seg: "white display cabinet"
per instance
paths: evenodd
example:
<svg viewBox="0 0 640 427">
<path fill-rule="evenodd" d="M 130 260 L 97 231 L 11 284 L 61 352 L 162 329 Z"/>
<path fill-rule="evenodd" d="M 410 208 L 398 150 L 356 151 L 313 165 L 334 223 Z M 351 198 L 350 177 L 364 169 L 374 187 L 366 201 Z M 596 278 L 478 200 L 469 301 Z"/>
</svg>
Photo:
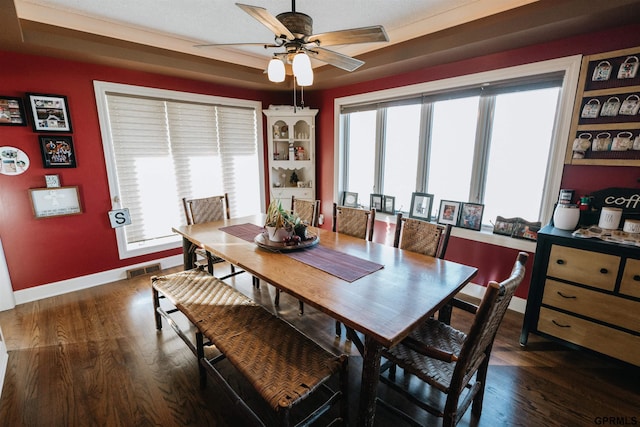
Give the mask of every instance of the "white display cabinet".
<svg viewBox="0 0 640 427">
<path fill-rule="evenodd" d="M 269 174 L 269 187 L 272 199 L 280 200 L 284 209 L 291 209 L 291 197 L 313 200 L 316 196 L 315 155 L 315 116 L 319 110 L 289 106 L 271 106 L 268 110 L 263 111 L 267 119 Z"/>
</svg>

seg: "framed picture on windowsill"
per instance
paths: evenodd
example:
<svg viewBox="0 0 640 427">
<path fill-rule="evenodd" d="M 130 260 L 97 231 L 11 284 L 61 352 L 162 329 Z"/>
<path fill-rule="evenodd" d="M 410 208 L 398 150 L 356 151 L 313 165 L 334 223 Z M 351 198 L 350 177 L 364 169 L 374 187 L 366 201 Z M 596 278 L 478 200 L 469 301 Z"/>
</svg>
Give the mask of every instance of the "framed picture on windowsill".
<svg viewBox="0 0 640 427">
<path fill-rule="evenodd" d="M 343 194 L 342 206 L 356 208 L 358 205 L 358 193 L 345 191 Z"/>
<path fill-rule="evenodd" d="M 383 208 L 382 212 L 391 214 L 395 214 L 395 197 L 391 196 L 385 196 L 387 195 L 383 196 Z"/>
<path fill-rule="evenodd" d="M 427 193 L 413 192 L 411 202 L 409 214 L 409 218 L 422 219 L 420 220 L 430 221 L 433 201 L 435 196 Z"/>
<path fill-rule="evenodd" d="M 463 228 L 466 228 L 478 231 L 481 229 L 483 211 L 484 209 L 484 204 L 466 203 L 462 204 L 459 226 Z"/>
<path fill-rule="evenodd" d="M 68 108 L 67 97 L 62 95 L 52 95 L 31 93 L 27 93 L 27 97 L 32 119 L 33 130 L 36 132 L 72 132 L 70 116 Z"/>
<path fill-rule="evenodd" d="M 383 197 L 385 197 L 381 194 L 371 194 L 370 197 L 370 207 L 371 209 L 375 208 L 379 212 L 383 210 Z"/>
<path fill-rule="evenodd" d="M 455 201 L 446 200 L 442 200 L 440 204 L 437 222 L 441 224 L 456 226 L 458 225 L 458 220 L 460 213 L 461 202 Z"/>
</svg>

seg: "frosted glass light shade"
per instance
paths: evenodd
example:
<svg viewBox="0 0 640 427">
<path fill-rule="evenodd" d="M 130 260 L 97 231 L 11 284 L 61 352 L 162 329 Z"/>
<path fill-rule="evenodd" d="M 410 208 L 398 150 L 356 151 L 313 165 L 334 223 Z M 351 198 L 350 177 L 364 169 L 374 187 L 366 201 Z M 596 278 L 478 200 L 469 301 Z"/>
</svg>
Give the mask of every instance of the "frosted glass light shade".
<svg viewBox="0 0 640 427">
<path fill-rule="evenodd" d="M 285 67 L 283 61 L 277 58 L 270 59 L 268 66 L 268 77 L 270 81 L 278 83 L 284 81 L 285 77 Z"/>
<path fill-rule="evenodd" d="M 292 67 L 293 65 L 293 72 L 299 86 L 310 86 L 313 82 L 313 73 L 309 57 L 303 53 L 299 53 L 294 56 Z"/>
</svg>

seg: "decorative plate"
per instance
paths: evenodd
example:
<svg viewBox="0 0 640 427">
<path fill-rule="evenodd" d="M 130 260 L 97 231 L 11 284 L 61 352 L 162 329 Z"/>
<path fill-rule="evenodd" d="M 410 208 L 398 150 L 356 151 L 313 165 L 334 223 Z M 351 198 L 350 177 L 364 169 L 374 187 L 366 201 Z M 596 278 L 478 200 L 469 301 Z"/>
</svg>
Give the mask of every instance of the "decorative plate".
<svg viewBox="0 0 640 427">
<path fill-rule="evenodd" d="M 260 233 L 254 238 L 254 242 L 261 248 L 275 252 L 288 251 L 292 251 L 304 249 L 314 246 L 319 243 L 319 236 L 308 231 L 308 239 L 300 242 L 296 244 L 292 243 L 278 242 L 271 241 L 266 233 Z"/>
<path fill-rule="evenodd" d="M 0 147 L 0 173 L 6 175 L 18 175 L 24 173 L 29 168 L 30 162 L 26 153 L 17 148 L 9 146 Z"/>
</svg>

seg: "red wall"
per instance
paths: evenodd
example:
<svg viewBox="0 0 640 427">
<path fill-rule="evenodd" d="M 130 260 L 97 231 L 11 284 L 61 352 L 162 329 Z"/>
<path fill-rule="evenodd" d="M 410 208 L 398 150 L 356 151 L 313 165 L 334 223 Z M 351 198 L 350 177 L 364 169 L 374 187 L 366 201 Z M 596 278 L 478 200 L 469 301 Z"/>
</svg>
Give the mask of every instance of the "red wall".
<svg viewBox="0 0 640 427">
<path fill-rule="evenodd" d="M 331 218 L 333 197 L 334 141 L 334 102 L 336 98 L 475 73 L 579 54 L 586 55 L 640 45 L 640 24 L 579 36 L 475 58 L 448 64 L 444 64 L 403 74 L 355 85 L 326 90 L 314 97 L 311 105 L 319 108 L 317 137 L 318 153 L 318 196 L 322 201 L 322 212 L 326 218 Z M 480 271 L 473 282 L 485 285 L 489 280 L 500 280 L 508 275 L 516 258 L 517 250 L 452 237 L 447 252 L 447 259 L 478 267 Z M 609 187 L 638 187 L 640 172 L 637 167 L 621 167 L 565 166 L 561 187 L 576 189 L 577 195 Z M 378 224 L 373 240 L 385 241 L 385 226 Z M 529 280 L 527 278 L 515 295 L 526 298 L 528 293 Z M 531 258 L 528 265 L 530 269 L 533 263 Z"/>
<path fill-rule="evenodd" d="M 98 80 L 214 95 L 261 100 L 265 109 L 270 103 L 279 104 L 290 101 L 290 93 L 261 92 L 108 67 L 0 51 L 0 62 L 3 66 L 3 77 L 0 81 L 0 95 L 23 97 L 26 92 L 67 95 L 73 127 L 72 135 L 77 155 L 78 167 L 74 169 L 43 169 L 38 145 L 38 135 L 29 127 L 0 126 L 0 146 L 8 145 L 18 147 L 27 153 L 32 165 L 26 173 L 16 176 L 0 175 L 0 233 L 14 291 L 121 267 L 179 253 L 177 250 L 120 261 L 118 256 L 114 233 L 109 224 L 107 212 L 111 209 L 103 153 L 92 82 Z M 530 47 L 433 67 L 361 84 L 304 94 L 310 107 L 320 109 L 317 124 L 318 151 L 317 155 L 318 197 L 323 201 L 322 209 L 329 227 L 333 194 L 333 100 L 338 97 L 401 86 L 581 53 L 588 54 L 640 45 L 640 24 Z M 44 187 L 44 174 L 58 173 L 64 186 L 79 185 L 83 215 L 36 220 L 32 217 L 28 188 Z M 447 258 L 479 267 L 480 271 L 475 281 L 481 283 L 504 277 L 510 270 L 517 251 L 452 237 Z M 638 168 L 577 167 L 566 167 L 562 185 L 584 193 L 610 186 L 634 186 Z M 528 282 L 519 289 L 518 295 L 526 298 Z M 385 241 L 385 232 L 379 232 L 376 239 Z"/>
<path fill-rule="evenodd" d="M 0 146 L 14 146 L 26 152 L 32 165 L 25 173 L 15 176 L 0 175 L 0 233 L 14 291 L 108 270 L 181 253 L 177 250 L 119 261 L 115 235 L 110 226 L 107 214 L 111 207 L 93 85 L 93 80 L 98 80 L 213 95 L 264 101 L 267 107 L 273 94 L 115 68 L 0 51 L 3 76 L 0 80 L 0 95 L 23 97 L 28 92 L 63 95 L 67 96 L 73 130 L 72 136 L 77 156 L 77 167 L 72 169 L 43 169 L 37 134 L 32 131 L 30 119 L 27 127 L 0 126 Z M 45 187 L 44 174 L 59 174 L 63 186 L 78 186 L 83 211 L 81 215 L 41 219 L 34 219 L 28 192 L 30 188 Z"/>
</svg>

